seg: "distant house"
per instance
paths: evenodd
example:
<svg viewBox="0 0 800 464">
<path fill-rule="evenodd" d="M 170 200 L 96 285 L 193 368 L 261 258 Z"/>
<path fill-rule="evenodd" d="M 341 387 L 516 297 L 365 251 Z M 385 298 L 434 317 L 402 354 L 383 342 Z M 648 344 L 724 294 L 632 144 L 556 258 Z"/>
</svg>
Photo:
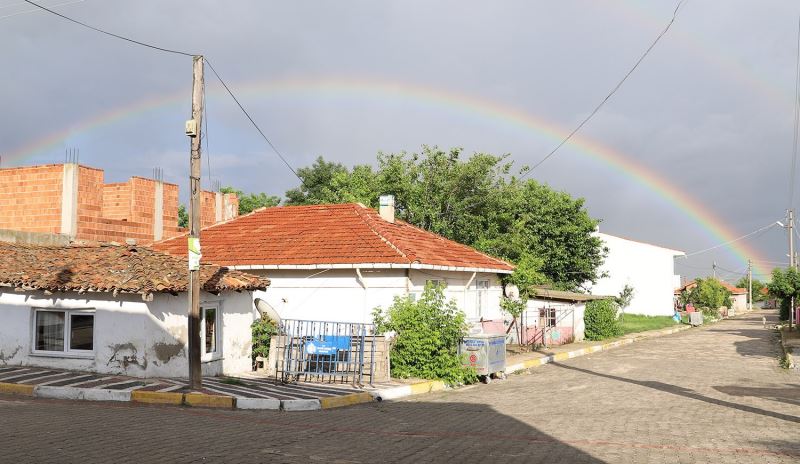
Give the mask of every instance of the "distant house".
<svg viewBox="0 0 800 464">
<path fill-rule="evenodd" d="M 585 336 L 585 326 L 584 319 L 586 303 L 593 300 L 607 299 L 611 297 L 555 290 L 545 287 L 536 287 L 534 296 L 529 299 L 526 310 L 522 317 L 525 329 L 526 344 L 557 345 L 583 340 Z"/>
<path fill-rule="evenodd" d="M 122 374 L 140 377 L 186 377 L 188 373 L 187 347 L 188 269 L 186 260 L 139 246 L 94 245 L 90 246 L 38 246 L 0 242 L 0 365 L 18 365 L 81 370 L 105 374 Z M 205 375 L 225 374 L 249 371 L 251 367 L 251 325 L 254 315 L 252 292 L 265 290 L 270 283 L 266 279 L 213 265 L 203 265 L 201 269 L 201 334 L 202 370 Z"/>
<path fill-rule="evenodd" d="M 629 306 L 625 309 L 625 313 L 648 315 L 673 315 L 673 294 L 675 278 L 674 267 L 674 258 L 685 254 L 681 251 L 619 237 L 596 231 L 595 236 L 599 237 L 608 249 L 608 255 L 600 270 L 603 276 L 591 288 L 591 293 L 605 295 L 619 295 L 627 284 L 634 289 L 634 296 Z"/>
<path fill-rule="evenodd" d="M 720 284 L 728 290 L 731 294 L 730 298 L 731 300 L 731 307 L 736 313 L 748 310 L 748 290 L 743 288 L 739 288 L 727 282 L 720 280 L 718 280 Z M 685 291 L 690 291 L 697 286 L 696 281 L 692 281 L 674 290 L 676 298 L 680 296 Z"/>
<path fill-rule="evenodd" d="M 452 299 L 471 321 L 504 321 L 499 305 L 503 290 L 500 276 L 513 272 L 513 265 L 394 218 L 394 205 L 383 206 L 379 212 L 358 203 L 266 208 L 201 230 L 202 260 L 270 278 L 271 284 L 268 292 L 254 291 L 255 297 L 265 300 L 282 318 L 350 322 L 371 322 L 374 308 L 390 306 L 396 297 L 418 297 L 427 283 L 443 286 L 447 300 Z M 186 255 L 186 237 L 178 237 L 154 244 L 157 249 L 179 255 Z"/>
</svg>

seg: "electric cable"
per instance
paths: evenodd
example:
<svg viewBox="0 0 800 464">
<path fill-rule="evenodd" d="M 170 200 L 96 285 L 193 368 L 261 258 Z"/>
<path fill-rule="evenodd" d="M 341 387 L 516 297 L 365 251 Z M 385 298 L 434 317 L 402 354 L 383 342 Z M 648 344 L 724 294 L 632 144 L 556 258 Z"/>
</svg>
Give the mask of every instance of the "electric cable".
<svg viewBox="0 0 800 464">
<path fill-rule="evenodd" d="M 572 138 L 585 124 L 589 122 L 622 86 L 654 48 L 664 35 L 669 31 L 676 19 L 680 8 L 687 0 L 680 0 L 677 4 L 674 10 L 671 18 L 664 29 L 659 33 L 655 39 L 629 70 L 610 92 L 606 96 L 567 136 L 563 138 L 557 146 L 551 150 L 548 154 L 535 164 L 527 171 L 520 176 L 520 179 L 524 178 L 534 170 L 556 154 L 556 152 Z"/>
<path fill-rule="evenodd" d="M 777 225 L 777 222 L 773 222 L 768 225 L 749 233 L 726 242 L 715 245 L 711 247 L 686 254 L 679 257 L 686 258 L 700 254 L 720 248 L 741 240 L 748 238 L 760 232 L 765 231 Z"/>
</svg>

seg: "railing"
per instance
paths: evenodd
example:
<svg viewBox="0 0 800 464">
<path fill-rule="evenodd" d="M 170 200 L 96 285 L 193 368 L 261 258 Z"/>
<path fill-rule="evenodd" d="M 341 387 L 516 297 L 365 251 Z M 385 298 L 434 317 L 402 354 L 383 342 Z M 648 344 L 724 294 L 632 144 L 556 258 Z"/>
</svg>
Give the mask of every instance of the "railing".
<svg viewBox="0 0 800 464">
<path fill-rule="evenodd" d="M 372 324 L 283 319 L 280 325 L 279 336 L 274 338 L 277 343 L 275 352 L 277 356 L 276 376 L 283 382 L 308 381 L 320 381 L 349 383 L 363 385 L 365 380 L 372 384 L 374 376 L 376 340 L 374 328 Z"/>
</svg>

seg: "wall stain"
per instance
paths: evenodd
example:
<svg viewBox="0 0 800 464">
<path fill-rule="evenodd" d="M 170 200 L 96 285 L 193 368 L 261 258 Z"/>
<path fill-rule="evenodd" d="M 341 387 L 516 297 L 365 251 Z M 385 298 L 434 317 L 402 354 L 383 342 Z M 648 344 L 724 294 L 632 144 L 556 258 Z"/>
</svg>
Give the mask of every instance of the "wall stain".
<svg viewBox="0 0 800 464">
<path fill-rule="evenodd" d="M 108 345 L 108 348 L 113 352 L 107 363 L 107 367 L 115 364 L 117 368 L 127 371 L 129 366 L 134 365 L 145 371 L 148 363 L 146 355 L 140 360 L 138 357 L 138 350 L 134 344 L 129 342 L 121 344 Z"/>
<path fill-rule="evenodd" d="M 177 343 L 167 343 L 161 342 L 153 345 L 153 350 L 157 359 L 166 365 L 173 357 L 181 356 L 185 356 L 184 344 L 179 342 Z"/>
<path fill-rule="evenodd" d="M 10 360 L 12 359 L 21 351 L 22 347 L 21 345 L 18 345 L 11 353 L 7 355 L 1 350 L 0 351 L 0 361 L 3 365 L 7 365 Z"/>
</svg>

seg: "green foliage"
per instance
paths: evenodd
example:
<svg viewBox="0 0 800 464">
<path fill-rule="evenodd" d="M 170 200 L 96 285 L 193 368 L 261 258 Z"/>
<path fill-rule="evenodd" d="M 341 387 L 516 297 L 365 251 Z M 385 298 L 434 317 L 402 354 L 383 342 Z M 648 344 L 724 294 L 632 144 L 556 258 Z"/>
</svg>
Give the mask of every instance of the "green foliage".
<svg viewBox="0 0 800 464">
<path fill-rule="evenodd" d="M 253 365 L 255 365 L 256 356 L 260 356 L 266 358 L 269 356 L 269 352 L 271 337 L 277 333 L 277 330 L 273 321 L 269 318 L 262 315 L 262 317 L 251 324 L 252 338 L 252 357 Z"/>
<path fill-rule="evenodd" d="M 770 295 L 774 296 L 780 300 L 780 311 L 779 316 L 780 320 L 789 320 L 790 316 L 791 300 L 794 296 L 795 302 L 800 301 L 800 271 L 794 268 L 790 268 L 784 269 L 776 268 L 773 269 L 771 282 L 767 286 Z"/>
<path fill-rule="evenodd" d="M 616 337 L 622 335 L 622 327 L 617 317 L 617 305 L 613 300 L 609 299 L 603 300 L 594 300 L 587 303 L 584 317 L 585 325 L 585 339 L 595 341 Z"/>
<path fill-rule="evenodd" d="M 237 195 L 239 202 L 239 207 L 238 211 L 239 215 L 247 214 L 259 208 L 276 206 L 280 204 L 280 197 L 268 195 L 265 193 L 253 193 L 245 194 L 243 191 L 235 189 L 232 187 L 228 186 L 220 188 L 220 193 L 233 193 Z"/>
<path fill-rule="evenodd" d="M 629 306 L 633 298 L 635 291 L 633 287 L 626 284 L 623 289 L 618 296 L 614 298 L 615 303 L 623 310 Z"/>
<path fill-rule="evenodd" d="M 378 333 L 393 331 L 398 334 L 391 354 L 391 372 L 393 377 L 404 378 L 440 379 L 452 384 L 473 383 L 477 379 L 474 370 L 463 366 L 461 358 L 458 354 L 458 345 L 467 333 L 467 326 L 464 313 L 458 310 L 454 301 L 446 302 L 442 288 L 428 285 L 419 299 L 415 302 L 409 297 L 397 297 L 384 315 L 379 307 L 373 311 L 374 323 Z"/>
<path fill-rule="evenodd" d="M 763 282 L 757 279 L 752 279 L 752 300 L 754 303 L 757 302 L 764 301 L 766 298 L 762 291 L 767 285 Z M 749 289 L 749 285 L 747 277 L 743 277 L 736 283 L 736 287 L 750 290 Z"/>
<path fill-rule="evenodd" d="M 305 204 L 357 202 L 376 208 L 380 194 L 394 194 L 397 218 L 517 264 L 527 255 L 541 258 L 540 272 L 558 288 L 575 289 L 587 282 L 595 282 L 599 277 L 598 270 L 607 252 L 601 240 L 592 234 L 600 222 L 588 216 L 583 199 L 575 199 L 565 192 L 559 192 L 532 179 L 521 180 L 512 173 L 512 164 L 506 157 L 479 153 L 462 160 L 461 148 L 447 151 L 425 146 L 420 153 L 377 154 L 378 169 L 365 165 L 356 166 L 351 170 L 338 163 L 331 163 L 318 158 L 312 166 L 297 170 L 303 181 L 302 186 L 286 192 L 287 204 Z"/>
<path fill-rule="evenodd" d="M 718 309 L 723 306 L 731 307 L 731 299 L 730 301 L 731 292 L 726 288 L 716 279 L 710 277 L 706 278 L 699 278 L 695 280 L 696 285 L 690 290 L 686 296 L 686 301 L 691 303 L 696 307 L 701 308 L 706 315 L 714 317 L 719 317 L 719 313 Z"/>
<path fill-rule="evenodd" d="M 178 227 L 187 228 L 189 222 L 188 213 L 185 205 L 180 204 L 178 210 Z"/>
</svg>

